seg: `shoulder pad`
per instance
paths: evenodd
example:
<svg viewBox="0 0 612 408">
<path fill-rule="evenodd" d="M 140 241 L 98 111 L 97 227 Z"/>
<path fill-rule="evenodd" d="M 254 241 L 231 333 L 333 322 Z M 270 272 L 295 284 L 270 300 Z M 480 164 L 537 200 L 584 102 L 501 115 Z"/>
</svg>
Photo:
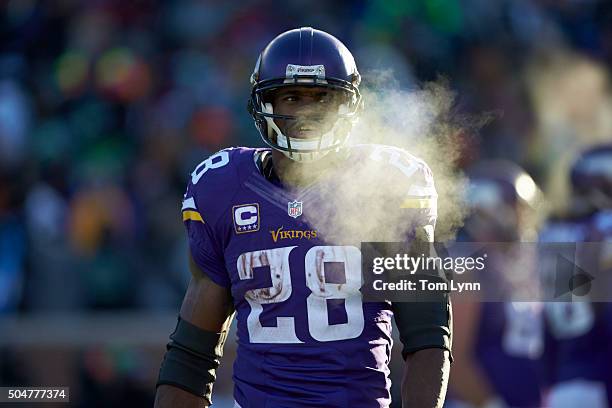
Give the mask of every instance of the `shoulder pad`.
<svg viewBox="0 0 612 408">
<path fill-rule="evenodd" d="M 608 239 L 612 238 L 612 210 L 602 210 L 595 214 L 593 222 L 594 226 L 600 234 L 604 237 Z"/>
<path fill-rule="evenodd" d="M 437 198 L 432 171 L 424 161 L 401 148 L 391 146 L 375 144 L 354 145 L 356 155 L 364 160 L 375 162 L 386 177 L 393 177 L 400 184 L 407 187 L 406 195 L 413 198 L 422 197 Z"/>
<path fill-rule="evenodd" d="M 224 149 L 211 155 L 196 166 L 190 174 L 187 189 L 183 199 L 182 211 L 184 220 L 191 219 L 210 223 L 214 223 L 217 218 L 231 203 L 231 199 L 237 192 L 247 176 L 257 169 L 254 160 L 254 153 L 258 150 L 256 149 L 238 147 Z"/>
<path fill-rule="evenodd" d="M 557 219 L 553 220 L 549 220 L 542 228 L 539 234 L 538 241 L 544 243 L 567 242 L 581 242 L 585 241 L 589 225 L 587 222 L 582 222 L 575 220 L 560 220 Z"/>
</svg>

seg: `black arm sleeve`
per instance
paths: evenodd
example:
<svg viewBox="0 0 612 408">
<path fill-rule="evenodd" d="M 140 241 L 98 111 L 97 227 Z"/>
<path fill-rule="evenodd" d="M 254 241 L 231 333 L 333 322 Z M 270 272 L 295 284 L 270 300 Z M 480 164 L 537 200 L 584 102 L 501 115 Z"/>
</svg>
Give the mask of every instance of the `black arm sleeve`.
<svg viewBox="0 0 612 408">
<path fill-rule="evenodd" d="M 175 386 L 193 394 L 205 398 L 210 405 L 213 384 L 216 378 L 216 371 L 223 353 L 223 348 L 228 332 L 217 333 L 203 330 L 179 317 L 175 331 L 170 336 L 171 341 L 167 344 L 167 351 L 163 360 L 158 379 L 157 386 L 164 384 Z"/>
<path fill-rule="evenodd" d="M 424 294 L 420 301 L 418 295 L 413 302 L 393 302 L 392 306 L 394 313 L 395 319 L 403 346 L 402 355 L 404 359 L 411 353 L 428 348 L 441 348 L 449 351 L 449 355 L 452 363 L 452 308 L 448 291 L 433 291 Z M 411 245 L 411 255 L 417 257 L 422 254 L 436 255 L 436 251 L 432 243 L 422 237 L 417 237 Z M 412 280 L 426 279 L 430 281 L 448 282 L 446 275 L 441 271 L 429 271 L 419 270 L 416 274 L 411 276 Z"/>
<path fill-rule="evenodd" d="M 399 330 L 400 338 L 403 345 L 402 356 L 406 359 L 407 355 L 416 351 L 428 348 L 441 348 L 449 351 L 452 362 L 452 310 L 450 300 L 447 295 L 441 294 L 441 301 L 429 302 L 416 301 L 414 302 L 394 302 L 392 306 L 394 312 L 396 324 Z"/>
</svg>

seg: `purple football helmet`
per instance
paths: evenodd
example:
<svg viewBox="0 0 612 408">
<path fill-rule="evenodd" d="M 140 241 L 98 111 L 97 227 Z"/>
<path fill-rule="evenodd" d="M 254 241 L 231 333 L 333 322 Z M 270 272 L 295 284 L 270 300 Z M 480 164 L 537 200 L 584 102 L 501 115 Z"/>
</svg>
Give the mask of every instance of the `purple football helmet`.
<svg viewBox="0 0 612 408">
<path fill-rule="evenodd" d="M 570 173 L 570 177 L 573 191 L 575 196 L 579 197 L 583 200 L 594 210 L 601 209 L 612 209 L 612 144 L 605 144 L 592 147 L 580 154 L 573 164 Z"/>
<path fill-rule="evenodd" d="M 260 54 L 251 78 L 252 90 L 248 108 L 264 142 L 271 147 L 281 151 L 288 157 L 297 161 L 313 161 L 332 151 L 339 149 L 346 141 L 362 104 L 358 87 L 361 79 L 352 55 L 343 43 L 333 36 L 325 32 L 308 27 L 304 27 L 284 32 L 271 41 Z M 298 120 L 297 116 L 275 114 L 269 96 L 272 91 L 291 86 L 320 87 L 341 91 L 345 97 L 339 107 L 330 131 L 313 138 L 303 139 L 284 135 L 275 122 L 275 118 L 289 120 Z"/>
<path fill-rule="evenodd" d="M 541 192 L 531 176 L 515 163 L 504 160 L 485 160 L 467 171 L 469 183 L 466 193 L 466 203 L 469 211 L 469 215 L 465 222 L 465 230 L 474 239 L 480 241 L 493 241 L 508 242 L 517 240 L 531 231 L 527 231 L 526 227 L 533 228 L 532 218 L 536 215 L 536 208 L 541 198 Z"/>
</svg>

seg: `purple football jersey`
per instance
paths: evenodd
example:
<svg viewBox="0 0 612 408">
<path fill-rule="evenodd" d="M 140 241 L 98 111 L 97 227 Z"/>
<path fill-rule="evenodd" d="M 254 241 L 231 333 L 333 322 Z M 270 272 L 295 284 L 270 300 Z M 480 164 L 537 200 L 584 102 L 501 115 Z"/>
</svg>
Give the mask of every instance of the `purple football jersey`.
<svg viewBox="0 0 612 408">
<path fill-rule="evenodd" d="M 510 407 L 541 407 L 542 383 L 539 371 L 539 358 L 541 354 L 543 333 L 539 331 L 541 327 L 541 305 L 536 303 L 520 302 L 487 302 L 482 304 L 482 308 L 475 348 L 475 355 L 497 394 Z"/>
<path fill-rule="evenodd" d="M 551 302 L 546 305 L 547 328 L 550 334 L 550 347 L 547 343 L 546 361 L 552 371 L 551 382 L 554 387 L 573 380 L 586 380 L 600 384 L 607 389 L 608 406 L 612 406 L 612 371 L 610 367 L 612 360 L 612 350 L 609 345 L 612 334 L 612 308 L 609 303 L 593 303 L 584 298 L 571 302 Z M 601 212 L 586 218 L 550 221 L 539 237 L 542 242 L 579 242 L 608 241 L 612 240 L 612 212 Z M 606 260 L 602 259 L 600 264 L 605 264 Z"/>
<path fill-rule="evenodd" d="M 201 269 L 217 284 L 230 288 L 236 310 L 238 347 L 234 370 L 234 398 L 241 407 L 387 407 L 390 403 L 389 359 L 391 347 L 391 303 L 363 303 L 360 291 L 362 281 L 360 243 L 341 235 L 335 235 L 327 223 L 316 223 L 322 217 L 337 220 L 349 217 L 356 219 L 369 216 L 360 212 L 360 205 L 377 198 L 374 185 L 370 190 L 354 189 L 335 202 L 338 179 L 345 183 L 348 175 L 372 161 L 380 179 L 396 174 L 406 184 L 397 186 L 398 195 L 379 204 L 393 206 L 405 221 L 403 237 L 409 237 L 414 225 L 434 225 L 436 214 L 436 194 L 430 170 L 423 162 L 398 149 L 374 145 L 353 146 L 342 161 L 312 185 L 300 190 L 288 189 L 265 178 L 255 163 L 259 155 L 268 153 L 267 149 L 235 148 L 222 150 L 202 162 L 193 172 L 184 198 L 182 210 L 192 256 Z"/>
<path fill-rule="evenodd" d="M 539 302 L 504 302 L 482 301 L 480 305 L 479 319 L 474 328 L 473 358 L 495 394 L 507 407 L 526 408 L 542 407 L 543 382 L 540 365 L 544 344 L 544 335 L 542 311 L 543 305 Z M 537 260 L 529 259 L 529 251 L 521 251 L 521 246 L 517 243 L 516 250 L 490 254 L 487 263 L 487 268 L 476 276 L 485 288 L 494 288 L 502 296 L 512 299 L 517 284 L 516 275 L 513 271 L 519 263 L 524 270 Z M 538 276 L 534 267 L 533 272 L 524 276 L 522 285 L 537 285 Z M 473 242 L 471 238 L 464 229 L 458 235 L 458 241 Z M 459 397 L 451 393 L 448 401 L 461 401 Z M 457 330 L 466 330 L 458 326 Z M 464 406 L 462 402 L 457 406 Z"/>
</svg>

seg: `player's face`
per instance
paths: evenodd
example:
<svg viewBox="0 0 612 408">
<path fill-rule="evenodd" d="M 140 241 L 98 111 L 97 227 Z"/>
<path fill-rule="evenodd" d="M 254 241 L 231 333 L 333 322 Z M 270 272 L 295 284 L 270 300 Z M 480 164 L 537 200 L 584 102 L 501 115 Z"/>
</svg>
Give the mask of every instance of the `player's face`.
<svg viewBox="0 0 612 408">
<path fill-rule="evenodd" d="M 501 203 L 494 208 L 478 208 L 474 209 L 466 221 L 466 228 L 470 233 L 475 241 L 484 242 L 509 242 L 514 241 L 519 238 L 520 229 L 517 209 L 513 206 Z"/>
<path fill-rule="evenodd" d="M 343 101 L 343 92 L 319 87 L 308 87 L 297 86 L 278 89 L 271 98 L 275 113 L 285 115 L 297 116 L 297 120 L 274 119 L 284 135 L 290 137 L 303 139 L 310 138 L 316 138 L 329 131 L 333 125 L 338 108 Z"/>
</svg>

